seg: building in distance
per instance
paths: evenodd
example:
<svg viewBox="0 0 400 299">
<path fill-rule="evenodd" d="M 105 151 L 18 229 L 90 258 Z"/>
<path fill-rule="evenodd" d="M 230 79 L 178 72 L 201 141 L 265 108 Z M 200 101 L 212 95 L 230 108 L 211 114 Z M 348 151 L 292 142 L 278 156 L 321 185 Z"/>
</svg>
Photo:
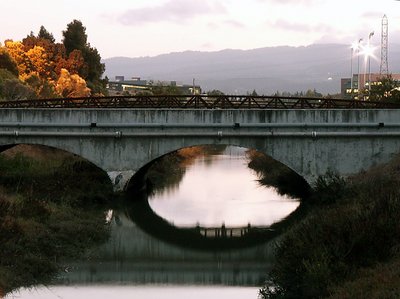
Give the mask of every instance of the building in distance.
<svg viewBox="0 0 400 299">
<path fill-rule="evenodd" d="M 381 79 L 386 76 L 379 73 L 373 73 L 369 74 L 353 74 L 353 80 L 350 78 L 341 78 L 341 95 L 343 98 L 350 99 L 355 98 L 353 99 L 358 99 L 360 95 L 362 95 L 363 91 L 368 90 L 369 86 L 374 86 L 372 85 L 380 84 Z M 395 81 L 399 82 L 400 86 L 400 74 L 391 74 L 391 78 Z M 359 91 L 359 85 L 361 88 Z"/>
<path fill-rule="evenodd" d="M 127 79 L 123 76 L 116 76 L 114 80 L 109 80 L 107 87 L 109 95 L 130 95 L 147 94 L 154 94 L 156 89 L 164 88 L 174 90 L 179 94 L 188 95 L 201 94 L 201 88 L 199 85 L 191 84 L 179 84 L 175 81 L 159 81 L 155 82 L 150 80 L 143 80 L 139 77 L 132 77 L 131 79 Z"/>
</svg>

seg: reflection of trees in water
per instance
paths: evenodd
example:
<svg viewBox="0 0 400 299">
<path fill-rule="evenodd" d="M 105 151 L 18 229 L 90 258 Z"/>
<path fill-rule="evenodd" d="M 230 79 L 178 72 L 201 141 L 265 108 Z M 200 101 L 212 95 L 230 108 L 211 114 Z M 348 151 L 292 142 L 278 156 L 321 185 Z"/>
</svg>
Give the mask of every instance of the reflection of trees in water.
<svg viewBox="0 0 400 299">
<path fill-rule="evenodd" d="M 166 189 L 171 190 L 176 190 L 185 174 L 187 168 L 193 164 L 198 157 L 219 154 L 225 150 L 226 146 L 203 145 L 205 146 L 195 146 L 181 149 L 166 155 L 157 160 L 152 164 L 147 173 L 147 178 L 151 184 L 152 191 L 156 191 Z M 212 164 L 212 161 L 206 160 L 206 163 Z"/>
<path fill-rule="evenodd" d="M 166 189 L 172 191 L 176 190 L 185 174 L 187 168 L 191 166 L 197 159 L 203 156 L 211 157 L 223 153 L 227 147 L 226 145 L 204 145 L 184 148 L 164 156 L 154 162 L 149 169 L 147 173 L 148 182 L 150 182 L 152 191 L 158 191 Z M 304 179 L 285 165 L 258 151 L 250 149 L 246 151 L 246 158 L 248 162 L 248 167 L 254 170 L 258 175 L 260 184 L 267 186 L 271 186 L 276 188 L 279 194 L 283 194 L 291 196 L 295 198 L 306 198 L 309 194 L 310 188 Z M 205 165 L 212 165 L 213 159 L 204 159 Z"/>
<path fill-rule="evenodd" d="M 295 198 L 303 199 L 309 196 L 310 192 L 310 187 L 302 177 L 285 165 L 273 159 L 273 158 L 255 150 L 246 150 L 246 157 L 248 161 L 248 167 L 254 170 L 258 175 L 260 184 L 267 186 L 271 186 L 276 188 L 279 194 L 284 195 L 288 195 Z"/>
<path fill-rule="evenodd" d="M 7 293 L 21 287 L 28 287 L 40 284 L 48 284 L 54 279 L 59 271 L 63 271 L 62 261 L 67 258 L 82 256 L 87 248 L 105 241 L 108 237 L 108 226 L 105 220 L 104 208 L 99 207 L 112 192 L 112 188 L 106 175 L 98 171 L 96 167 L 84 161 L 73 158 L 69 155 L 63 162 L 46 159 L 37 159 L 27 158 L 22 152 L 11 155 L 0 155 L 0 290 Z"/>
</svg>

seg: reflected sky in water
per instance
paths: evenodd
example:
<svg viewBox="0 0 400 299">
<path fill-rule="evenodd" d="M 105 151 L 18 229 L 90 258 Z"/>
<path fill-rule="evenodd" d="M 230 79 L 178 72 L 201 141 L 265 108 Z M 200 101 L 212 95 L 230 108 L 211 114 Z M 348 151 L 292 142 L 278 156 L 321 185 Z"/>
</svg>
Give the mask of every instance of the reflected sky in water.
<svg viewBox="0 0 400 299">
<path fill-rule="evenodd" d="M 219 299 L 223 298 L 236 299 L 256 299 L 259 289 L 255 287 L 232 287 L 214 286 L 210 287 L 206 286 L 161 286 L 157 285 L 141 286 L 109 286 L 103 285 L 101 286 L 78 286 L 41 288 L 34 290 L 28 290 L 24 289 L 17 293 L 5 297 L 5 299 L 84 299 L 90 298 L 103 299 L 115 298 L 122 299 L 140 298 L 141 299 L 159 299 L 157 298 L 170 299 L 182 298 L 189 299 Z"/>
<path fill-rule="evenodd" d="M 157 214 L 177 226 L 193 226 L 197 224 L 207 227 L 214 227 L 221 226 L 223 222 L 228 227 L 236 227 L 245 226 L 249 223 L 254 226 L 266 226 L 283 219 L 298 207 L 299 201 L 277 194 L 274 188 L 262 186 L 258 183 L 258 176 L 254 171 L 247 167 L 247 161 L 244 149 L 235 147 L 227 147 L 225 151 L 220 154 L 215 154 L 198 157 L 193 164 L 189 165 L 183 178 L 178 188 L 165 189 L 157 192 L 149 198 L 150 205 Z"/>
</svg>

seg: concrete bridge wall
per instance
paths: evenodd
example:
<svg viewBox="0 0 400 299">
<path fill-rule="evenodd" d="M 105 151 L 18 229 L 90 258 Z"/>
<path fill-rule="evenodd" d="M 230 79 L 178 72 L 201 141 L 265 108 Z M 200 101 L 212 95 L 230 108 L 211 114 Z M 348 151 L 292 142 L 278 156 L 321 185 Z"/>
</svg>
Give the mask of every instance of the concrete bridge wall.
<svg viewBox="0 0 400 299">
<path fill-rule="evenodd" d="M 386 162 L 394 155 L 398 153 L 400 148 L 400 110 L 253 110 L 137 109 L 0 109 L 0 146 L 25 143 L 46 145 L 72 152 L 89 160 L 115 177 L 120 172 L 131 175 L 148 163 L 163 155 L 184 147 L 208 144 L 219 144 L 234 145 L 259 150 L 288 166 L 310 182 L 331 168 L 343 175 L 352 174 L 376 164 Z"/>
</svg>

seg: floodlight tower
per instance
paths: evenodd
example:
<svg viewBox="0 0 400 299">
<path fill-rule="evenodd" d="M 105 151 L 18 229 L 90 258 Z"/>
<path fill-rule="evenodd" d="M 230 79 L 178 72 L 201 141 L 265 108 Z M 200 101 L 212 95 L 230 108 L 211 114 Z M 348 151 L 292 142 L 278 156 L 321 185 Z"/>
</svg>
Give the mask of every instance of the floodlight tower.
<svg viewBox="0 0 400 299">
<path fill-rule="evenodd" d="M 380 75 L 388 75 L 388 48 L 388 20 L 386 15 L 384 15 L 382 19 L 382 23 L 381 44 L 381 58 L 380 71 Z"/>
</svg>

